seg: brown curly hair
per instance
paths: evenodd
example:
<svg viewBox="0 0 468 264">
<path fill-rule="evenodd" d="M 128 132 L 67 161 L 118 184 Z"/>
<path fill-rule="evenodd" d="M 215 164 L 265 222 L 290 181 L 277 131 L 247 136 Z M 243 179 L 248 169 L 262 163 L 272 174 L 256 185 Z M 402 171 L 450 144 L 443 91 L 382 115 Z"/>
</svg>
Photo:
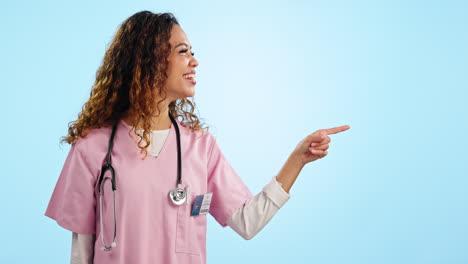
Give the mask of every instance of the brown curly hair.
<svg viewBox="0 0 468 264">
<path fill-rule="evenodd" d="M 142 124 L 143 132 L 138 143 L 141 153 L 145 152 L 144 160 L 147 155 L 147 148 L 150 142 L 149 135 L 151 131 L 151 116 L 158 116 L 161 112 L 159 106 L 166 98 L 167 94 L 164 88 L 167 77 L 168 57 L 171 51 L 171 46 L 169 42 L 171 30 L 174 24 L 180 25 L 172 13 L 160 13 L 156 14 L 149 11 L 140 11 L 126 19 L 119 27 L 104 56 L 102 64 L 97 70 L 95 82 L 90 93 L 90 97 L 83 107 L 76 121 L 69 122 L 68 135 L 61 138 L 61 143 L 66 142 L 70 144 L 87 135 L 91 129 L 107 126 L 111 126 L 131 111 L 133 124 Z M 186 98 L 173 101 L 169 105 L 169 112 L 175 119 L 182 117 L 181 123 L 184 127 L 188 127 L 194 131 L 208 131 L 208 127 L 202 127 L 198 116 L 194 114 L 195 104 Z M 148 143 L 141 147 L 142 138 Z M 155 107 L 155 98 L 159 98 Z M 129 135 L 135 128 L 129 131 Z"/>
</svg>

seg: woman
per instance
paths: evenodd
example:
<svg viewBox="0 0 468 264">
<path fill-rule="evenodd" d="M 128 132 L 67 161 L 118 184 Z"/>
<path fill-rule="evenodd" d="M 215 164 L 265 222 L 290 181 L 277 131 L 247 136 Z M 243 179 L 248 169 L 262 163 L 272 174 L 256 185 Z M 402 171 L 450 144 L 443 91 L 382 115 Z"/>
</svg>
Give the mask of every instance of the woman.
<svg viewBox="0 0 468 264">
<path fill-rule="evenodd" d="M 63 140 L 72 145 L 46 211 L 45 215 L 57 221 L 60 226 L 72 231 L 72 263 L 206 263 L 206 213 L 210 213 L 223 227 L 229 226 L 245 239 L 250 239 L 262 229 L 289 198 L 289 190 L 304 165 L 327 155 L 330 139 L 327 135 L 347 130 L 349 126 L 318 130 L 300 142 L 277 175 L 273 177 L 260 193 L 254 196 L 236 173 L 222 153 L 214 137 L 200 125 L 198 117 L 194 114 L 195 104 L 186 98 L 194 96 L 195 78 L 195 69 L 198 65 L 187 37 L 172 13 L 155 14 L 147 10 L 134 14 L 121 24 L 105 55 L 89 98 L 75 122 L 71 123 L 68 135 Z M 109 163 L 113 167 L 115 178 L 115 193 L 112 187 L 110 170 L 104 170 Z"/>
</svg>

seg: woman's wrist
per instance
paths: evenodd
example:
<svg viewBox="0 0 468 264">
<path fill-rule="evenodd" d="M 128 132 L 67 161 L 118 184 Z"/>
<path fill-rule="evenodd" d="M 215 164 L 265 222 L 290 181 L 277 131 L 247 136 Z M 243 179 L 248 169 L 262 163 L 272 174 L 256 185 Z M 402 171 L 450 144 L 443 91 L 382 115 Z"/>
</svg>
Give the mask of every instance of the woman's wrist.
<svg viewBox="0 0 468 264">
<path fill-rule="evenodd" d="M 288 194 L 290 189 L 294 183 L 305 164 L 302 162 L 300 158 L 292 153 L 288 158 L 287 160 L 276 177 L 277 180 L 280 184 L 281 182 L 281 186 Z"/>
</svg>

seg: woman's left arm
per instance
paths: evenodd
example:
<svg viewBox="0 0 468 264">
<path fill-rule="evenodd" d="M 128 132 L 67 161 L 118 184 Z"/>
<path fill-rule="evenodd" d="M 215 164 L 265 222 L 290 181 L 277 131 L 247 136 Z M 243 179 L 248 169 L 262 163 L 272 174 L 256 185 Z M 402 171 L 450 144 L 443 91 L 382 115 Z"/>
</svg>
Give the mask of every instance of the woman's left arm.
<svg viewBox="0 0 468 264">
<path fill-rule="evenodd" d="M 289 157 L 278 174 L 264 187 L 262 191 L 250 199 L 230 217 L 227 223 L 230 227 L 246 240 L 253 238 L 272 218 L 277 212 L 290 198 L 289 191 L 294 182 L 305 164 L 323 157 L 327 155 L 328 143 L 332 141 L 327 135 L 344 131 L 350 128 L 348 125 L 335 128 L 319 130 L 308 136 L 298 144 L 296 148 Z"/>
</svg>

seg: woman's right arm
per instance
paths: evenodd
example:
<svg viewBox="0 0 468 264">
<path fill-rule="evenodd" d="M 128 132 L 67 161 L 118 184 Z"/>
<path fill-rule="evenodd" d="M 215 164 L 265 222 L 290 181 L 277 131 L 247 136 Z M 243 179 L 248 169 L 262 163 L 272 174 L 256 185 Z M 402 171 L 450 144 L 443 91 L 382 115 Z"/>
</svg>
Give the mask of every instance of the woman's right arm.
<svg viewBox="0 0 468 264">
<path fill-rule="evenodd" d="M 93 264 L 94 250 L 95 234 L 78 234 L 72 231 L 72 246 L 70 262 L 72 264 Z"/>
</svg>

